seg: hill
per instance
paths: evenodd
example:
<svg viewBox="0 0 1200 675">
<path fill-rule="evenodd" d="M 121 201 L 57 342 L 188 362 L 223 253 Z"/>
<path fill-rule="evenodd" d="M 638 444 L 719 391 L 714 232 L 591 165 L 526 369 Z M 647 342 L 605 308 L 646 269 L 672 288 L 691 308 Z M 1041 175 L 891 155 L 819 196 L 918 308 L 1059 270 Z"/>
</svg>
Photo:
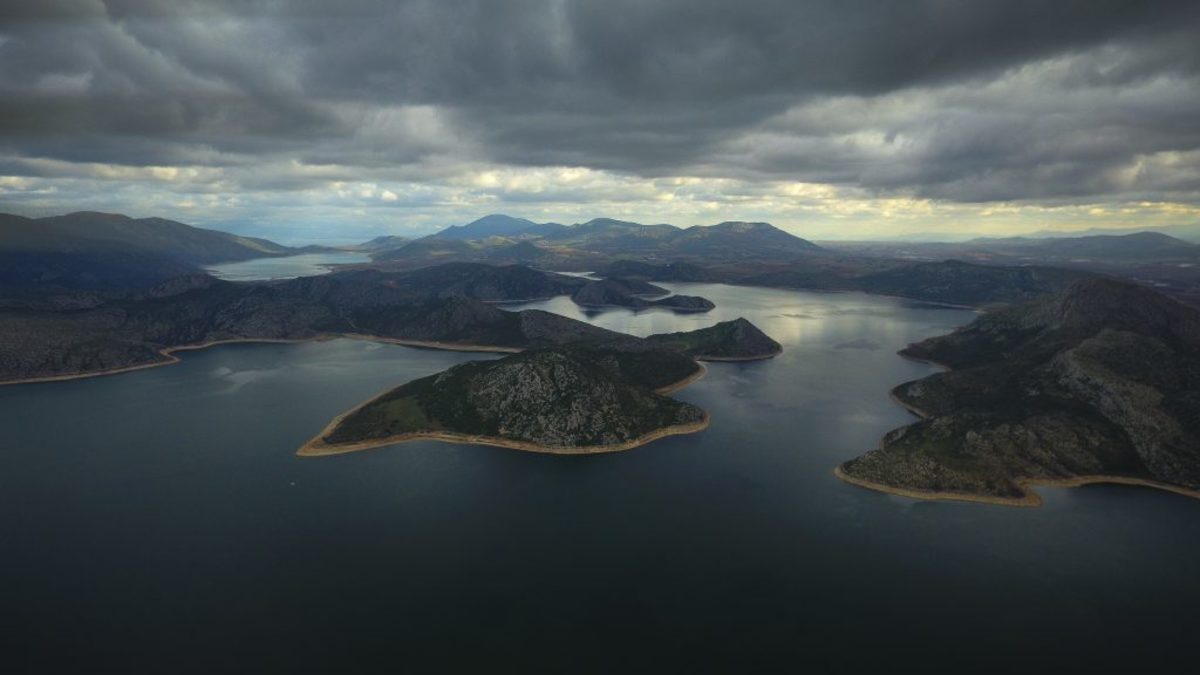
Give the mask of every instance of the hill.
<svg viewBox="0 0 1200 675">
<path fill-rule="evenodd" d="M 448 263 L 403 273 L 390 277 L 390 283 L 439 297 L 461 296 L 487 301 L 508 301 L 540 299 L 571 293 L 588 283 L 581 278 L 538 271 L 521 265 L 496 266 L 478 263 Z"/>
<path fill-rule="evenodd" d="M 398 248 L 408 243 L 411 239 L 406 237 L 394 235 L 382 235 L 352 247 L 356 250 L 368 252 L 368 253 L 393 249 Z"/>
<path fill-rule="evenodd" d="M 493 214 L 480 218 L 465 225 L 451 226 L 431 236 L 438 239 L 465 240 L 480 240 L 496 236 L 505 236 L 517 234 L 536 225 L 531 221 L 501 214 Z"/>
<path fill-rule="evenodd" d="M 91 212 L 80 212 L 59 216 L 36 219 L 0 214 L 0 283 L 10 289 L 70 289 L 103 290 L 147 287 L 174 277 L 198 273 L 200 265 L 265 257 L 284 256 L 304 252 L 265 240 L 199 228 L 160 218 L 135 219 L 122 215 Z"/>
<path fill-rule="evenodd" d="M 1059 295 L 990 313 L 952 334 L 909 346 L 902 354 L 943 364 L 955 369 L 899 386 L 893 392 L 895 398 L 925 419 L 887 434 L 879 448 L 839 468 L 846 478 L 876 488 L 923 496 L 1038 503 L 1025 486 L 1038 483 L 1137 482 L 1180 491 L 1200 491 L 1200 311 L 1139 285 L 1096 277 L 1077 282 Z"/>
<path fill-rule="evenodd" d="M 772 357 L 782 352 L 782 346 L 759 329 L 751 322 L 743 318 L 719 323 L 709 327 L 692 331 L 651 335 L 645 341 L 655 347 L 678 350 L 700 360 L 721 361 L 759 360 Z"/>
<path fill-rule="evenodd" d="M 69 378 L 174 362 L 171 351 L 233 340 L 274 340 L 295 341 L 347 336 L 456 349 L 512 351 L 586 342 L 627 351 L 646 351 L 668 347 L 541 310 L 505 311 L 470 296 L 510 299 L 508 294 L 523 294 L 576 280 L 519 268 L 487 268 L 483 266 L 449 266 L 393 275 L 373 270 L 353 271 L 267 283 L 226 282 L 202 275 L 172 280 L 143 292 L 52 303 L 26 303 L 0 308 L 0 383 L 49 378 Z"/>
<path fill-rule="evenodd" d="M 620 363 L 629 356 L 623 352 L 575 348 L 561 348 L 526 352 L 493 361 L 477 361 L 458 365 L 440 374 L 412 381 L 388 392 L 343 415 L 298 453 L 302 455 L 329 454 L 424 438 L 490 444 L 543 452 L 584 453 L 627 449 L 667 435 L 698 431 L 707 424 L 707 414 L 696 406 L 670 399 L 630 376 L 645 370 Z M 658 373 L 667 373 L 666 387 L 697 372 L 697 364 L 681 354 L 666 352 L 653 355 Z"/>
</svg>

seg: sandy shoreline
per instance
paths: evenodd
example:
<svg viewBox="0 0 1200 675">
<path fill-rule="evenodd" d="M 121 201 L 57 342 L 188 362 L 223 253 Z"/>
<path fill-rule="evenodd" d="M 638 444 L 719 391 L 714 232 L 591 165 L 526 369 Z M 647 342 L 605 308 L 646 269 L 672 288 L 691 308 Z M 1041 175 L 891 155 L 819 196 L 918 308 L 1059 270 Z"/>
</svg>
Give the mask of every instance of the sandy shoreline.
<svg viewBox="0 0 1200 675">
<path fill-rule="evenodd" d="M 163 360 L 120 367 L 79 373 L 0 381 L 0 386 L 57 382 L 113 375 L 175 364 L 181 360 L 173 354 L 177 352 L 200 350 L 222 345 L 246 343 L 283 344 L 298 344 L 314 342 L 322 342 L 341 338 L 375 342 L 420 348 L 481 353 L 516 353 L 523 350 L 516 348 L 457 343 L 386 338 L 361 334 L 346 333 L 342 334 L 321 334 L 306 338 L 289 339 L 275 338 L 235 338 L 164 348 L 156 350 Z"/>
<path fill-rule="evenodd" d="M 598 446 L 581 446 L 564 447 L 540 445 L 528 442 L 448 431 L 429 431 L 400 434 L 381 439 L 375 439 L 343 444 L 329 444 L 323 440 L 347 417 L 393 391 L 392 387 L 372 397 L 337 416 L 316 435 L 302 446 L 295 454 L 304 457 L 335 455 L 387 446 L 414 441 L 427 440 L 501 447 L 545 454 L 574 455 L 596 454 L 628 450 L 668 436 L 693 433 L 706 429 L 711 421 L 708 411 L 703 411 L 703 417 L 699 422 L 662 428 L 623 443 Z M 677 391 L 702 378 L 708 370 L 699 362 L 699 370 L 680 381 L 655 390 L 659 395 Z"/>
<path fill-rule="evenodd" d="M 895 487 L 847 475 L 838 465 L 833 471 L 834 475 L 845 482 L 867 489 L 908 498 L 932 501 L 957 501 L 1019 507 L 1040 507 L 1044 502 L 1034 487 L 1076 487 L 1099 484 L 1138 486 L 1156 489 L 1200 500 L 1200 490 L 1194 490 L 1150 480 L 1123 476 L 1091 475 L 1060 479 L 1023 479 L 1015 481 L 1024 493 L 1021 497 L 1009 498 L 967 493 L 930 491 Z"/>
<path fill-rule="evenodd" d="M 317 435 L 298 450 L 295 454 L 302 457 L 311 457 L 335 455 L 394 445 L 406 442 L 431 440 L 445 442 L 500 447 L 544 454 L 569 455 L 599 454 L 629 450 L 668 436 L 694 433 L 706 429 L 711 422 L 707 411 L 701 421 L 684 425 L 675 425 L 656 430 L 622 443 L 596 446 L 546 446 L 528 442 L 485 436 L 446 431 L 413 432 L 384 438 L 344 444 L 327 444 L 323 439 L 345 417 L 375 399 L 369 401 L 339 416 Z"/>
</svg>

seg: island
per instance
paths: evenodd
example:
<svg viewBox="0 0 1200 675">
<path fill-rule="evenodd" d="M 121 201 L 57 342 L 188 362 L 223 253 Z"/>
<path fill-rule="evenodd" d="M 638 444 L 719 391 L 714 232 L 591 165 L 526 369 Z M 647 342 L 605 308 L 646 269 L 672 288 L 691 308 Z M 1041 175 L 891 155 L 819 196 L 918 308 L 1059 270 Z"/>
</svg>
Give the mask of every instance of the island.
<svg viewBox="0 0 1200 675">
<path fill-rule="evenodd" d="M 708 414 L 700 408 L 666 397 L 702 376 L 706 370 L 697 360 L 713 358 L 708 353 L 736 355 L 739 360 L 767 359 L 777 354 L 780 346 L 747 321 L 740 319 L 697 331 L 638 339 L 628 336 L 619 340 L 596 340 L 527 351 L 495 360 L 464 363 L 432 376 L 411 381 L 374 398 L 335 419 L 296 453 L 302 456 L 330 455 L 418 440 L 436 440 L 499 446 L 542 453 L 581 454 L 626 450 L 666 436 L 697 432 L 708 426 Z"/>
<path fill-rule="evenodd" d="M 1200 498 L 1200 311 L 1143 286 L 1105 278 L 1092 278 L 1077 282 L 1059 295 L 988 313 L 951 334 L 908 346 L 901 354 L 947 367 L 946 371 L 896 387 L 891 395 L 922 420 L 886 434 L 878 448 L 838 466 L 838 477 L 861 486 L 916 498 L 965 500 L 1028 506 L 1041 504 L 1033 485 L 1073 486 L 1094 483 L 1139 484 Z"/>
<path fill-rule="evenodd" d="M 706 312 L 716 308 L 712 302 L 700 296 L 674 295 L 658 297 L 669 294 L 666 290 L 644 281 L 633 279 L 607 278 L 588 282 L 572 294 L 572 300 L 578 305 L 591 308 L 622 307 L 633 309 L 665 308 L 680 312 Z"/>
<path fill-rule="evenodd" d="M 675 352 L 639 353 L 638 364 L 621 362 L 630 354 L 608 350 L 554 348 L 524 352 L 493 361 L 477 361 L 461 364 L 441 373 L 409 382 L 365 403 L 339 417 L 296 453 L 302 456 L 328 455 L 424 439 L 499 446 L 542 453 L 579 454 L 626 450 L 666 436 L 696 432 L 708 426 L 708 413 L 693 405 L 675 400 L 657 392 L 689 379 L 701 369 L 693 360 Z"/>
</svg>

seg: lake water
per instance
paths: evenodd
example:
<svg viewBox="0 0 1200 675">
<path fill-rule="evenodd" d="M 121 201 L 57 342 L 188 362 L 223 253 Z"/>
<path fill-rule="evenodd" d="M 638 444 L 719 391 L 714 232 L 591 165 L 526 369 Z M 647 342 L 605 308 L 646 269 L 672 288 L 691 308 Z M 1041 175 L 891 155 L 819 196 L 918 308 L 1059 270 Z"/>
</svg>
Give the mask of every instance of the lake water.
<svg viewBox="0 0 1200 675">
<path fill-rule="evenodd" d="M 208 266 L 204 269 L 216 277 L 232 281 L 246 281 L 284 279 L 324 274 L 330 271 L 331 266 L 369 262 L 370 258 L 367 254 L 354 252 L 327 252 L 272 258 L 262 258 Z"/>
<path fill-rule="evenodd" d="M 530 304 L 638 334 L 687 329 L 744 315 L 785 345 L 784 354 L 767 362 L 710 364 L 708 376 L 677 394 L 711 411 L 712 427 L 699 434 L 664 439 L 629 452 L 589 457 L 544 456 L 497 448 L 422 442 L 327 458 L 297 458 L 291 453 L 337 414 L 383 389 L 465 360 L 490 357 L 343 340 L 299 345 L 232 345 L 184 354 L 180 364 L 98 379 L 0 388 L 0 568 L 4 589 L 0 628 L 8 671 L 96 670 L 115 663 L 132 672 L 322 671 L 442 671 L 466 666 L 579 672 L 778 669 L 785 671 L 894 667 L 945 668 L 1115 665 L 1138 659 L 1149 670 L 1193 652 L 1200 604 L 1200 501 L 1146 489 L 1103 486 L 1043 491 L 1047 506 L 1037 509 L 908 500 L 848 486 L 831 475 L 833 466 L 874 446 L 883 433 L 911 419 L 886 396 L 890 386 L 931 372 L 894 354 L 903 345 L 971 320 L 970 312 L 857 294 L 827 294 L 668 283 L 673 290 L 712 298 L 719 308 L 705 316 L 619 310 L 586 315 L 565 298 Z"/>
</svg>

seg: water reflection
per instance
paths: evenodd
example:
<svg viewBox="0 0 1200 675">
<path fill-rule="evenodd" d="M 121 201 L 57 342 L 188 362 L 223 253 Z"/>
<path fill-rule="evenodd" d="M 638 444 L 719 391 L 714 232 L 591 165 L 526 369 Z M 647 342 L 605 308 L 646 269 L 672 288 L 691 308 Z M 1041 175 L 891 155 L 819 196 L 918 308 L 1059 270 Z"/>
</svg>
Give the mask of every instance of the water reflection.
<svg viewBox="0 0 1200 675">
<path fill-rule="evenodd" d="M 369 256 L 363 253 L 347 252 L 327 252 L 276 258 L 262 258 L 208 266 L 204 269 L 216 277 L 232 281 L 246 281 L 284 279 L 325 274 L 330 271 L 331 266 L 369 262 Z"/>
<path fill-rule="evenodd" d="M 895 355 L 895 349 L 969 321 L 972 313 L 871 296 L 733 288 L 710 284 L 665 284 L 675 291 L 709 297 L 718 307 L 704 316 L 615 310 L 587 316 L 567 298 L 527 304 L 637 334 L 685 330 L 744 315 L 786 346 L 769 362 L 711 364 L 708 376 L 677 394 L 711 412 L 713 426 L 699 434 L 667 438 L 630 452 L 580 458 L 544 456 L 487 447 L 422 442 L 316 460 L 295 458 L 292 452 L 337 414 L 386 388 L 483 356 L 343 340 L 303 344 L 237 344 L 182 354 L 182 363 L 105 378 L 0 389 L 0 575 L 9 580 L 0 621 L 18 671 L 82 671 L 117 662 L 132 671 L 257 669 L 338 671 L 395 670 L 395 664 L 434 663 L 434 671 L 509 664 L 561 670 L 714 669 L 737 672 L 755 664 L 828 670 L 850 664 L 894 667 L 900 661 L 957 670 L 985 655 L 990 665 L 1028 666 L 1026 645 L 1042 645 L 1038 666 L 1145 660 L 1147 644 L 1162 657 L 1192 656 L 1200 542 L 1200 501 L 1138 488 L 1047 489 L 1042 510 L 918 502 L 851 487 L 831 476 L 832 466 L 874 447 L 883 433 L 912 419 L 886 397 L 889 387 L 933 370 Z"/>
</svg>

